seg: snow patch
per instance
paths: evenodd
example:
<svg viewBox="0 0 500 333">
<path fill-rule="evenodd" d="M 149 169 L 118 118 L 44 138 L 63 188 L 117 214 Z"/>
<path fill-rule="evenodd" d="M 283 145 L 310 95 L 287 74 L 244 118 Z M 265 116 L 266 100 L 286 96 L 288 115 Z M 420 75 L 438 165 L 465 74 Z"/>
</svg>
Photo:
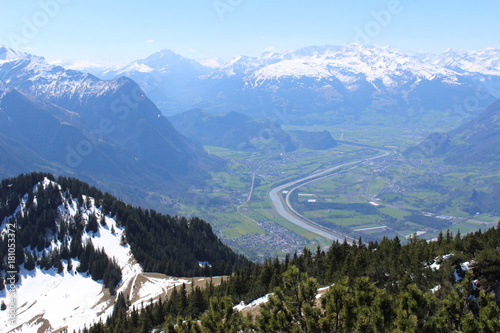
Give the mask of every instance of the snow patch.
<svg viewBox="0 0 500 333">
<path fill-rule="evenodd" d="M 447 254 L 440 257 L 435 258 L 434 262 L 430 265 L 428 266 L 433 270 L 439 270 L 443 261 L 448 259 L 454 256 L 453 254 Z"/>
<path fill-rule="evenodd" d="M 160 278 L 152 277 L 147 274 L 140 275 L 140 282 L 133 284 L 132 288 L 134 289 L 130 296 L 129 300 L 131 301 L 131 307 L 140 308 L 143 303 L 148 304 L 152 301 L 154 302 L 159 295 L 166 295 L 168 291 L 174 288 L 183 284 L 187 285 L 191 283 L 188 279 L 170 278 Z"/>
<path fill-rule="evenodd" d="M 17 298 L 18 306 L 18 323 L 22 324 L 18 332 L 31 332 L 36 331 L 38 326 L 30 321 L 39 315 L 49 321 L 52 329 L 56 329 L 68 326 L 70 330 L 77 329 L 94 322 L 100 317 L 106 319 L 104 315 L 99 315 L 104 311 L 106 315 L 111 314 L 112 306 L 108 302 L 100 303 L 100 299 L 105 295 L 102 283 L 93 280 L 85 274 L 80 274 L 73 272 L 69 273 L 65 270 L 62 274 L 58 274 L 56 269 L 42 270 L 37 267 L 34 271 L 21 270 L 20 274 L 21 278 L 18 287 Z M 3 330 L 9 327 L 8 323 L 7 312 L 0 312 L 0 326 Z"/>
<path fill-rule="evenodd" d="M 264 296 L 257 299 L 253 301 L 247 305 L 243 302 L 240 303 L 240 304 L 233 307 L 235 310 L 242 311 L 248 309 L 254 308 L 269 301 L 269 296 L 273 294 L 268 294 Z"/>
</svg>

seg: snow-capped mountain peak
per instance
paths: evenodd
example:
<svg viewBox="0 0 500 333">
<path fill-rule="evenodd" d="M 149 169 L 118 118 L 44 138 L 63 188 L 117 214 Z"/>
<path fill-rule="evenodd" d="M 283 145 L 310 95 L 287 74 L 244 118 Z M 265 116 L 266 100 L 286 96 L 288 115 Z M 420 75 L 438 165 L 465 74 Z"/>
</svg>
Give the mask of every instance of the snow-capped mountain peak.
<svg viewBox="0 0 500 333">
<path fill-rule="evenodd" d="M 223 66 L 226 62 L 220 57 L 216 57 L 218 58 L 212 58 L 199 60 L 198 62 L 202 65 L 206 67 L 215 69 L 216 68 Z"/>
<path fill-rule="evenodd" d="M 293 103 L 298 112 L 304 114 L 312 112 L 311 107 L 323 110 L 342 109 L 352 112 L 362 112 L 370 106 L 396 112 L 415 107 L 430 110 L 450 110 L 456 103 L 460 104 L 464 93 L 472 96 L 484 80 L 500 81 L 500 49 L 492 48 L 477 51 L 447 50 L 439 54 L 429 54 L 403 51 L 386 46 L 347 44 L 343 46 L 334 45 L 310 46 L 291 51 L 275 52 L 265 52 L 258 56 L 238 56 L 223 64 L 213 63 L 208 67 L 165 48 L 143 59 L 97 73 L 98 77 L 109 80 L 121 76 L 126 76 L 137 82 L 165 115 L 175 114 L 181 110 L 199 107 L 208 108 L 218 112 L 227 112 L 234 110 L 251 113 L 257 110 L 267 113 Z M 45 64 L 37 61 L 30 61 L 28 65 L 36 69 L 31 72 L 36 78 L 37 72 L 49 73 L 60 84 L 66 80 Z M 35 80 L 40 86 L 33 86 L 33 91 L 28 92 L 37 96 L 41 93 L 52 92 L 42 80 Z M 88 87 L 97 87 L 91 91 L 98 93 L 104 89 L 100 84 L 93 84 L 89 78 Z M 9 83 L 11 78 L 2 73 L 2 68 L 10 69 L 0 63 L 0 78 Z M 492 101 L 485 99 L 480 102 L 485 104 Z M 441 96 L 437 100 L 432 94 Z"/>
<path fill-rule="evenodd" d="M 17 62 L 22 61 L 28 61 L 32 63 L 45 64 L 47 63 L 45 58 L 20 51 L 12 49 L 8 47 L 0 45 L 0 66 L 5 63 Z"/>
<path fill-rule="evenodd" d="M 8 61 L 20 59 L 25 58 L 29 57 L 28 56 L 25 52 L 20 51 L 16 51 L 10 48 L 0 45 L 0 61 Z"/>
<path fill-rule="evenodd" d="M 26 93 L 39 98 L 45 98 L 51 101 L 63 98 L 68 99 L 77 99 L 82 100 L 88 97 L 101 95 L 111 91 L 116 91 L 118 87 L 124 84 L 123 78 L 119 78 L 109 81 L 100 80 L 91 74 L 79 72 L 74 70 L 68 70 L 62 67 L 50 64 L 42 57 L 32 55 L 22 52 L 18 52 L 5 47 L 0 49 L 0 61 L 0 79 Z"/>
<path fill-rule="evenodd" d="M 488 48 L 483 50 L 473 51 L 457 50 L 449 49 L 436 56 L 431 56 L 428 60 L 439 66 L 445 67 L 451 70 L 462 72 L 479 73 L 489 75 L 500 75 L 500 48 Z"/>
<path fill-rule="evenodd" d="M 430 79 L 440 75 L 454 75 L 434 66 L 423 62 L 410 56 L 386 47 L 371 47 L 355 44 L 349 44 L 342 48 L 325 46 L 321 48 L 303 49 L 296 52 L 291 60 L 285 60 L 273 65 L 264 67 L 254 74 L 254 79 L 258 81 L 272 78 L 289 76 L 298 77 L 306 76 L 320 79 L 324 78 L 335 77 L 345 84 L 351 84 L 361 77 L 365 77 L 370 82 L 382 81 L 385 86 L 390 87 L 406 83 L 405 74 L 410 73 L 417 77 Z"/>
<path fill-rule="evenodd" d="M 169 49 L 163 49 L 151 55 L 146 58 L 135 61 L 139 64 L 146 65 L 152 69 L 162 71 L 168 71 L 173 68 L 182 67 L 194 67 L 199 69 L 203 69 L 203 66 L 197 62 L 191 59 L 186 58 L 180 55 Z"/>
<path fill-rule="evenodd" d="M 268 80 L 278 80 L 282 78 L 299 78 L 306 77 L 320 79 L 335 78 L 348 85 L 360 79 L 364 79 L 376 85 L 380 82 L 387 87 L 401 86 L 412 80 L 443 78 L 450 83 L 457 83 L 457 76 L 466 71 L 495 75 L 500 75 L 500 68 L 498 54 L 498 49 L 489 49 L 473 52 L 455 53 L 447 52 L 435 57 L 433 62 L 429 57 L 418 54 L 404 52 L 385 46 L 369 46 L 357 44 L 348 44 L 344 46 L 334 46 L 330 45 L 305 47 L 294 51 L 288 51 L 280 53 L 264 53 L 257 57 L 238 56 L 225 65 L 221 67 L 213 74 L 213 78 L 229 77 L 235 75 L 243 76 L 252 86 L 258 85 Z"/>
</svg>

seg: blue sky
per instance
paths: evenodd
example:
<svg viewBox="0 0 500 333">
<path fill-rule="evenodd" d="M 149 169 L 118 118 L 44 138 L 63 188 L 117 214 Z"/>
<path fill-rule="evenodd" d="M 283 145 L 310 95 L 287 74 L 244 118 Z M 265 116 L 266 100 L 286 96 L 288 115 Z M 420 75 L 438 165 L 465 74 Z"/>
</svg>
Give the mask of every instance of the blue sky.
<svg viewBox="0 0 500 333">
<path fill-rule="evenodd" d="M 156 0 L 145 1 L 49 0 L 15 1 L 0 0 L 0 44 L 20 48 L 28 52 L 44 56 L 49 60 L 75 60 L 84 59 L 96 62 L 125 62 L 145 57 L 158 50 L 168 48 L 187 57 L 198 59 L 221 57 L 228 59 L 240 54 L 257 55 L 267 50 L 289 50 L 311 45 L 338 44 L 342 45 L 354 41 L 373 44 L 386 45 L 405 50 L 439 52 L 449 48 L 472 50 L 490 47 L 500 47 L 500 0 L 455 1 L 405 0 L 338 1 L 334 0 Z"/>
</svg>

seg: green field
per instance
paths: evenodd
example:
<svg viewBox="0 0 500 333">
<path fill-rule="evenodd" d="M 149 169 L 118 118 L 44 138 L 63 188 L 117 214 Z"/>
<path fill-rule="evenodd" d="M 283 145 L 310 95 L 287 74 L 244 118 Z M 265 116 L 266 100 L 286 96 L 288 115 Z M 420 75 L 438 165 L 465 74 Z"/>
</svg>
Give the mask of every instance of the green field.
<svg viewBox="0 0 500 333">
<path fill-rule="evenodd" d="M 388 215 L 397 219 L 401 219 L 405 217 L 406 216 L 410 215 L 410 213 L 406 211 L 397 209 L 390 207 L 383 207 L 378 210 L 384 214 Z"/>
<path fill-rule="evenodd" d="M 361 236 L 367 240 L 378 240 L 385 236 L 393 237 L 397 235 L 403 238 L 416 232 L 426 232 L 421 237 L 433 239 L 442 228 L 464 233 L 493 225 L 499 218 L 486 214 L 476 215 L 470 198 L 473 192 L 489 193 L 492 184 L 500 182 L 499 176 L 475 170 L 445 165 L 441 161 L 427 158 L 416 161 L 407 161 L 404 156 L 397 154 L 389 157 L 347 167 L 327 177 L 300 187 L 297 192 L 305 195 L 297 196 L 295 208 L 305 217 L 333 230 L 355 238 Z M 401 151 L 421 141 L 428 133 L 395 128 L 390 129 L 364 128 L 320 127 L 314 129 L 328 129 L 340 143 L 338 147 L 324 151 L 298 150 L 294 152 L 270 155 L 264 152 L 243 152 L 215 147 L 205 147 L 209 153 L 230 160 L 224 171 L 214 173 L 204 188 L 193 189 L 194 204 L 187 202 L 178 210 L 181 215 L 200 216 L 212 224 L 221 238 L 242 253 L 261 258 L 314 246 L 329 246 L 329 241 L 290 223 L 274 212 L 269 201 L 268 192 L 276 186 L 340 164 L 379 154 L 379 150 L 342 143 L 340 139 L 397 151 Z M 255 175 L 252 197 L 248 200 L 254 174 Z M 296 126 L 287 129 L 307 129 Z M 471 218 L 478 222 L 472 223 L 466 221 Z M 317 203 L 308 203 L 309 199 L 314 199 Z M 380 206 L 373 205 L 369 202 L 377 202 Z M 387 229 L 373 229 L 382 226 Z"/>
<path fill-rule="evenodd" d="M 308 184 L 297 190 L 314 196 L 316 203 L 309 203 L 304 198 L 298 197 L 298 203 L 302 214 L 318 223 L 332 227 L 339 226 L 343 232 L 354 238 L 357 229 L 371 228 L 374 223 L 388 226 L 386 232 L 371 232 L 367 239 L 374 239 L 394 233 L 406 235 L 419 231 L 425 231 L 426 235 L 433 235 L 443 228 L 465 233 L 480 229 L 478 224 L 468 223 L 467 219 L 476 218 L 464 210 L 471 205 L 471 196 L 474 191 L 488 191 L 491 183 L 498 183 L 500 180 L 498 176 L 479 174 L 473 170 L 463 169 L 442 164 L 437 166 L 430 160 L 417 167 L 406 163 L 397 156 L 391 161 L 368 163 L 316 182 Z M 365 204 L 376 201 L 379 214 L 367 213 L 358 214 L 355 210 L 337 209 L 341 207 L 349 207 L 355 204 Z M 490 222 L 495 221 L 495 217 L 486 217 L 481 221 Z M 326 207 L 338 207 L 335 210 L 327 209 L 318 210 L 317 206 Z M 332 218 L 336 214 L 340 216 Z"/>
</svg>

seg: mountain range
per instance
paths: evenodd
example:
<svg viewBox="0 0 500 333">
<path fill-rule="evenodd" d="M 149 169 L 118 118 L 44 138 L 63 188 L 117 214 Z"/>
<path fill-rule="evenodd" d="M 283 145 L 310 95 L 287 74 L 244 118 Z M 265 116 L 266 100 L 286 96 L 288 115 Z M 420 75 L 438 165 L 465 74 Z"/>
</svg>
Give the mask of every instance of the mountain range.
<svg viewBox="0 0 500 333">
<path fill-rule="evenodd" d="M 364 330 L 396 331 L 414 322 L 436 331 L 444 323 L 460 322 L 450 330 L 461 330 L 462 325 L 486 325 L 486 319 L 498 320 L 498 310 L 483 292 L 498 286 L 498 228 L 464 237 L 440 234 L 437 243 L 416 238 L 403 246 L 398 238 L 375 242 L 333 243 L 329 251 L 304 249 L 303 253 L 287 254 L 285 261 L 267 260 L 261 265 L 255 265 L 220 242 L 209 224 L 200 219 L 165 215 L 143 208 L 137 208 L 82 181 L 66 176 L 73 175 L 142 204 L 153 191 L 181 196 L 188 187 L 204 181 L 212 170 L 220 170 L 226 162 L 207 153 L 201 144 L 248 150 L 277 145 L 285 152 L 296 148 L 327 149 L 337 145 L 329 132 L 285 131 L 280 124 L 340 123 L 381 125 L 434 126 L 469 119 L 454 130 L 431 134 L 423 143 L 406 151 L 408 155 L 443 158 L 447 163 L 495 166 L 500 162 L 500 100 L 485 108 L 496 96 L 495 85 L 500 82 L 499 49 L 472 52 L 448 51 L 440 55 L 411 54 L 386 48 L 349 45 L 342 47 L 311 47 L 289 52 L 263 54 L 258 57 L 238 57 L 225 64 L 212 69 L 166 50 L 121 68 L 103 70 L 98 76 L 52 65 L 37 56 L 0 47 L 0 176 L 5 177 L 35 169 L 59 173 L 59 178 L 45 172 L 25 174 L 0 182 L 0 269 L 8 274 L 0 277 L 0 310 L 6 310 L 8 284 L 18 287 L 18 331 L 65 331 L 95 323 L 94 332 L 102 332 L 103 320 L 118 333 L 134 329 L 147 332 L 157 330 L 196 330 L 197 324 L 211 332 L 228 330 L 237 315 L 235 303 L 267 297 L 257 321 L 262 331 L 286 331 L 292 324 L 331 330 L 335 321 L 348 330 Z M 0 331 L 8 327 L 6 312 L 0 312 Z M 339 298 L 349 303 L 342 311 L 337 308 Z M 320 300 L 318 280 L 328 295 Z M 446 311 L 446 306 L 459 307 L 463 312 Z M 231 275 L 227 278 L 210 278 L 214 275 Z M 219 279 L 220 289 L 211 284 Z M 474 190 L 472 198 L 483 195 Z M 407 309 L 408 299 L 415 309 Z M 195 284 L 206 286 L 203 292 Z M 15 244 L 10 240 L 14 230 Z"/>
<path fill-rule="evenodd" d="M 424 157 L 439 156 L 444 157 L 446 162 L 451 164 L 466 165 L 484 165 L 488 164 L 497 165 L 500 163 L 500 98 L 473 119 L 450 131 L 445 133 L 436 132 L 431 134 L 417 146 L 409 148 L 406 152 L 407 155 Z"/>
<path fill-rule="evenodd" d="M 177 54 L 170 50 L 162 50 L 144 59 L 134 61 L 124 66 L 116 68 L 104 68 L 95 73 L 100 77 L 107 80 L 111 80 L 117 77 L 126 76 L 132 79 L 139 84 L 139 86 L 145 90 L 149 96 L 161 110 L 176 109 L 180 106 L 173 102 L 178 99 L 177 96 L 182 93 L 182 89 L 193 80 L 200 76 L 210 73 L 211 69 L 193 60 L 185 58 Z"/>
<path fill-rule="evenodd" d="M 185 137 L 176 130 L 134 81 L 124 76 L 110 80 L 102 80 L 92 75 L 51 65 L 42 58 L 2 47 L 0 51 L 0 126 L 2 130 L 0 137 L 0 151 L 5 153 L 2 163 L 1 176 L 10 176 L 35 169 L 55 172 L 59 174 L 76 175 L 95 184 L 102 184 L 106 189 L 113 190 L 134 201 L 138 198 L 137 192 L 148 190 L 176 191 L 201 181 L 208 176 L 208 171 L 219 168 L 224 165 L 223 161 L 206 153 L 201 145 Z"/>
<path fill-rule="evenodd" d="M 199 108 L 215 113 L 236 111 L 255 118 L 269 118 L 277 120 L 281 123 L 299 124 L 338 123 L 369 125 L 439 126 L 448 124 L 452 127 L 456 123 L 473 116 L 500 96 L 500 50 L 491 48 L 479 51 L 448 50 L 439 54 L 405 52 L 387 47 L 348 44 L 344 46 L 313 46 L 291 51 L 275 53 L 268 52 L 256 57 L 239 56 L 216 68 L 210 68 L 166 50 L 161 51 L 145 59 L 135 61 L 125 66 L 94 71 L 97 76 L 109 79 L 118 75 L 126 75 L 135 79 L 167 116 L 183 110 Z"/>
</svg>

